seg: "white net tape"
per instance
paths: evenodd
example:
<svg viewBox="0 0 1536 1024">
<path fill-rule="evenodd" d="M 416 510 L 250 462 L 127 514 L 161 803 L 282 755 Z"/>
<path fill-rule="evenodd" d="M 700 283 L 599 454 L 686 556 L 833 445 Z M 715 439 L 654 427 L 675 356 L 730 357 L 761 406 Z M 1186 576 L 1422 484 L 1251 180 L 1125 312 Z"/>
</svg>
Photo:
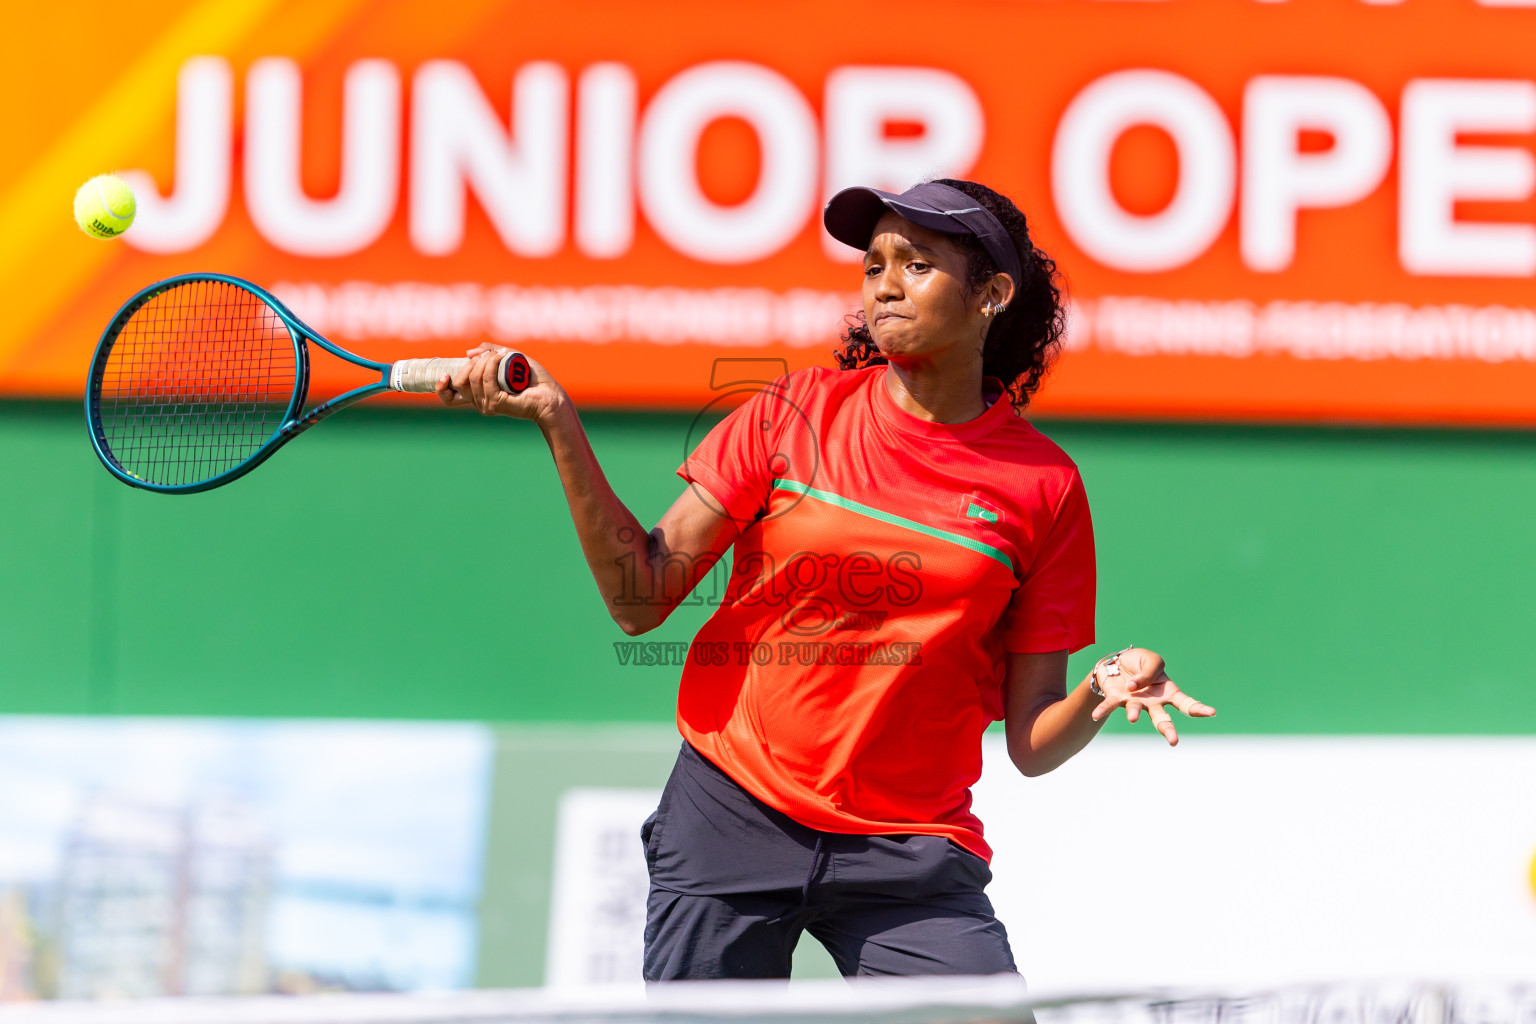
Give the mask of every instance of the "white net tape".
<svg viewBox="0 0 1536 1024">
<path fill-rule="evenodd" d="M 486 991 L 421 995 L 340 995 L 198 999 L 160 999 L 106 1003 L 41 1003 L 0 1005 L 0 1024 L 412 1024 L 707 1024 L 873 1024 L 1178 1024 L 1536 1024 L 1536 986 L 1335 985 L 1223 994 L 1175 992 L 1063 997 L 1032 995 L 1018 977 L 860 980 L 852 981 L 679 983 L 646 990 L 636 987 Z"/>
</svg>

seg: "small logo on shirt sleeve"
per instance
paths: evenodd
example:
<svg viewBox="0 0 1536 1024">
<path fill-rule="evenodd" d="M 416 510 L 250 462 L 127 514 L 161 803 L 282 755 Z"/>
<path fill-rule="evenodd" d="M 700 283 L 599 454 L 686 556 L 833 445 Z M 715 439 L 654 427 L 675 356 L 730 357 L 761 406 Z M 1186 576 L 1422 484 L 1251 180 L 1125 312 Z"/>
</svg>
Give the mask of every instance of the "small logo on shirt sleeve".
<svg viewBox="0 0 1536 1024">
<path fill-rule="evenodd" d="M 979 520 L 995 525 L 999 523 L 1002 516 L 1001 510 L 994 505 L 974 495 L 964 497 L 962 504 L 962 511 L 965 518 Z"/>
</svg>

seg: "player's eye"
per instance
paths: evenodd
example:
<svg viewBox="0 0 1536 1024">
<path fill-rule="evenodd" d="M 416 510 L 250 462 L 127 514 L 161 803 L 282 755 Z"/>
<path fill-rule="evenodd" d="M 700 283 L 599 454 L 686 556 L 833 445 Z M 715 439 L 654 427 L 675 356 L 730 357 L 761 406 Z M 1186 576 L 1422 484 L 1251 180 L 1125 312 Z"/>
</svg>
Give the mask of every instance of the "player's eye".
<svg viewBox="0 0 1536 1024">
<path fill-rule="evenodd" d="M 909 262 L 909 268 L 913 273 L 922 274 L 932 269 L 931 265 L 920 260 Z"/>
<path fill-rule="evenodd" d="M 873 277 L 877 276 L 881 273 L 883 268 L 877 264 L 870 264 L 865 267 L 865 273 L 866 277 Z"/>
</svg>

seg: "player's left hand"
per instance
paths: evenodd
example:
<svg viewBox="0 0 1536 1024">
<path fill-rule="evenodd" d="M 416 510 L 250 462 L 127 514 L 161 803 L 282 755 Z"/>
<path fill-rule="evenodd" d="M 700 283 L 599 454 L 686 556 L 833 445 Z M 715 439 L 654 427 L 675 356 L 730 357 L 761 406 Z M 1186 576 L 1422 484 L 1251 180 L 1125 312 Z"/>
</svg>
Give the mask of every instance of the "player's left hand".
<svg viewBox="0 0 1536 1024">
<path fill-rule="evenodd" d="M 1120 670 L 1118 674 L 1111 674 L 1103 668 L 1096 666 L 1097 682 L 1106 695 L 1092 713 L 1094 721 L 1104 720 L 1116 707 L 1124 707 L 1129 722 L 1137 722 L 1143 710 L 1171 746 L 1178 744 L 1178 735 L 1166 707 L 1171 705 L 1188 717 L 1210 717 L 1216 714 L 1215 709 L 1194 699 L 1179 688 L 1166 673 L 1164 659 L 1155 652 L 1140 648 L 1133 648 L 1120 655 L 1117 663 Z"/>
</svg>

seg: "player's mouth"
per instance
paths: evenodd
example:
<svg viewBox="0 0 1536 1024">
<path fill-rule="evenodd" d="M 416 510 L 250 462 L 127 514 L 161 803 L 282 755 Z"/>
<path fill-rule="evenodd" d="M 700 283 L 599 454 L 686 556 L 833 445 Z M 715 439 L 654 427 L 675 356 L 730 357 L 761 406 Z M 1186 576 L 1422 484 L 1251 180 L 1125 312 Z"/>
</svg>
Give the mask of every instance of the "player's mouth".
<svg viewBox="0 0 1536 1024">
<path fill-rule="evenodd" d="M 878 326 L 884 321 L 890 319 L 908 319 L 910 318 L 892 311 L 883 311 L 876 314 L 872 326 Z"/>
</svg>

